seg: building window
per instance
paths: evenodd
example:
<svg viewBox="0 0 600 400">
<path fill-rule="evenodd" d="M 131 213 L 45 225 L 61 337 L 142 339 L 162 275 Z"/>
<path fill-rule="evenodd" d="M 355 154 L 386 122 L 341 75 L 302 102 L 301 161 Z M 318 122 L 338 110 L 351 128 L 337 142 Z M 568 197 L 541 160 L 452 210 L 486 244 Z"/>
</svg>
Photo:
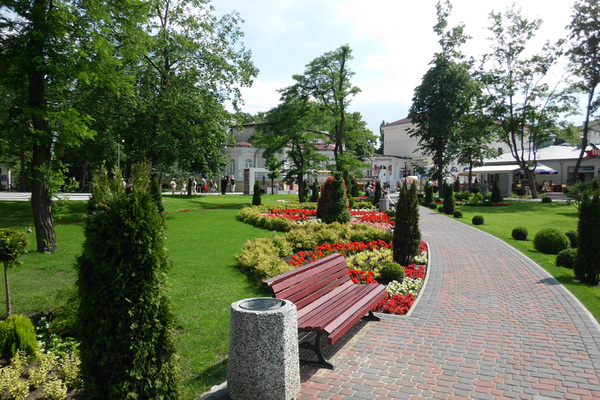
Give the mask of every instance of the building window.
<svg viewBox="0 0 600 400">
<path fill-rule="evenodd" d="M 246 159 L 245 162 L 245 168 L 253 168 L 253 163 L 251 159 Z"/>
<path fill-rule="evenodd" d="M 231 159 L 229 163 L 228 170 L 228 174 L 231 175 L 235 175 L 235 160 L 233 159 Z"/>
</svg>

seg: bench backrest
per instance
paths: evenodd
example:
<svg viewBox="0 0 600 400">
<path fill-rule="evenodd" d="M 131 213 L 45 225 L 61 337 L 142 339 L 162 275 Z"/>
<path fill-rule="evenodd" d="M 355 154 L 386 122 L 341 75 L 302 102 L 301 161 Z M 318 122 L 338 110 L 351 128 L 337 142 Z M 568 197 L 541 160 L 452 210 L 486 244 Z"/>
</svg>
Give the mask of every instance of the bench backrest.
<svg viewBox="0 0 600 400">
<path fill-rule="evenodd" d="M 346 262 L 344 256 L 338 253 L 336 253 L 300 267 L 288 272 L 263 281 L 263 285 L 268 288 L 276 298 L 285 299 L 293 302 L 299 310 L 319 298 L 351 280 Z"/>
</svg>

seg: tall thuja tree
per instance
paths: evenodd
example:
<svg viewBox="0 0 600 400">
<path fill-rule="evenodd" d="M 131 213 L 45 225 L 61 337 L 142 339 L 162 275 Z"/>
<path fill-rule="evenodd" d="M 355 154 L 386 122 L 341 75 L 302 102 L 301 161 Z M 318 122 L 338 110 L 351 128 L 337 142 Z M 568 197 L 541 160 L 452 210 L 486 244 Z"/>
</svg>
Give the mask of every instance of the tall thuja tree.
<svg viewBox="0 0 600 400">
<path fill-rule="evenodd" d="M 329 197 L 330 201 L 326 206 L 325 213 L 322 218 L 322 221 L 326 223 L 331 223 L 335 222 L 346 223 L 352 219 L 349 210 L 349 206 L 345 183 L 344 182 L 343 175 L 340 171 L 336 171 L 330 184 Z"/>
<path fill-rule="evenodd" d="M 443 203 L 443 212 L 448 215 L 453 214 L 455 210 L 455 203 L 453 186 L 451 185 L 447 185 L 444 192 Z"/>
<path fill-rule="evenodd" d="M 431 185 L 427 184 L 425 186 L 425 191 L 424 204 L 425 206 L 429 206 L 433 201 L 433 188 Z"/>
<path fill-rule="evenodd" d="M 253 78 L 258 72 L 250 60 L 251 55 L 241 42 L 242 32 L 239 27 L 242 21 L 238 14 L 233 13 L 217 18 L 213 8 L 207 0 L 150 0 L 151 17 L 148 29 L 151 34 L 148 53 L 141 56 L 137 72 L 138 89 L 131 101 L 131 124 L 121 132 L 124 150 L 132 161 L 148 160 L 153 169 L 167 169 L 176 163 L 182 172 L 209 173 L 219 171 L 224 164 L 222 149 L 229 139 L 228 129 L 232 119 L 223 104 L 228 101 L 236 108 L 241 98 L 240 88 L 250 86 Z"/>
<path fill-rule="evenodd" d="M 408 189 L 406 185 L 402 185 L 396 207 L 396 215 L 393 238 L 393 258 L 395 262 L 405 266 L 411 264 L 414 257 L 419 254 L 419 247 L 421 243 L 421 234 L 419 226 L 419 206 L 416 186 L 414 181 Z"/>
<path fill-rule="evenodd" d="M 570 69 L 576 78 L 575 89 L 580 92 L 587 94 L 587 102 L 581 142 L 581 150 L 576 164 L 573 171 L 573 183 L 577 182 L 578 173 L 588 142 L 588 137 L 590 117 L 600 108 L 600 97 L 596 95 L 596 90 L 600 84 L 600 3 L 596 0 L 578 0 L 574 5 L 574 12 L 569 26 L 570 32 L 570 47 L 568 51 L 570 58 Z"/>
<path fill-rule="evenodd" d="M 344 144 L 346 137 L 347 109 L 353 97 L 360 92 L 359 88 L 352 85 L 351 79 L 354 74 L 349 67 L 349 62 L 352 58 L 352 51 L 348 45 L 344 45 L 335 50 L 326 53 L 307 64 L 303 75 L 292 75 L 296 82 L 289 90 L 306 97 L 318 103 L 332 118 L 332 125 L 331 129 L 334 143 L 334 154 L 336 161 L 336 169 L 341 170 L 346 169 L 343 164 Z"/>
<path fill-rule="evenodd" d="M 375 186 L 374 197 L 373 201 L 374 205 L 378 206 L 382 195 L 382 190 L 381 183 L 378 181 L 377 181 Z"/>
<path fill-rule="evenodd" d="M 41 252 L 52 252 L 56 250 L 56 239 L 51 212 L 53 158 L 61 148 L 78 146 L 95 134 L 90 128 L 92 119 L 87 111 L 80 106 L 79 86 L 92 84 L 105 85 L 113 89 L 120 87 L 123 69 L 121 63 L 123 52 L 129 51 L 141 41 L 131 36 L 139 32 L 137 26 L 145 17 L 145 2 L 134 0 L 111 2 L 52 0 L 15 0 L 2 2 L 0 6 L 0 84 L 16 93 L 14 106 L 23 112 L 20 122 L 28 138 L 31 154 L 31 202 L 36 234 L 37 250 Z M 22 89 L 6 84 L 7 80 L 18 79 L 22 84 Z"/>
<path fill-rule="evenodd" d="M 560 89 L 561 79 L 552 78 L 552 72 L 563 52 L 564 41 L 560 41 L 555 44 L 546 43 L 540 52 L 529 56 L 528 45 L 541 25 L 541 19 L 529 20 L 521 16 L 520 11 L 513 7 L 503 14 L 491 12 L 490 16 L 491 22 L 490 53 L 484 55 L 478 74 L 484 88 L 485 97 L 484 110 L 489 120 L 495 122 L 500 140 L 509 146 L 511 154 L 526 176 L 533 198 L 538 198 L 535 182 L 534 171 L 537 165 L 537 153 L 539 148 L 546 144 L 557 119 L 563 114 L 572 110 L 572 97 L 567 89 Z"/>
<path fill-rule="evenodd" d="M 586 191 L 582 197 L 582 201 L 579 208 L 577 261 L 574 267 L 575 276 L 582 282 L 596 286 L 598 285 L 600 278 L 600 262 L 597 257 L 600 251 L 600 193 L 597 189 L 592 191 Z"/>
<path fill-rule="evenodd" d="M 469 74 L 469 64 L 463 61 L 459 48 L 468 38 L 463 33 L 463 24 L 446 31 L 448 17 L 451 9 L 450 3 L 446 0 L 444 4 L 440 2 L 436 5 L 438 22 L 433 28 L 440 38 L 441 51 L 435 54 L 431 63 L 432 65 L 423 78 L 422 82 L 414 91 L 413 102 L 408 114 L 415 126 L 408 134 L 412 137 L 418 139 L 418 145 L 425 154 L 432 156 L 436 168 L 431 178 L 438 181 L 443 195 L 443 175 L 449 162 L 456 156 L 459 140 L 458 124 L 462 117 L 468 113 L 473 104 L 473 100 L 477 90 L 477 86 Z"/>
<path fill-rule="evenodd" d="M 84 229 L 85 240 L 82 254 L 77 261 L 77 284 L 81 302 L 78 314 L 80 333 L 81 372 L 84 383 L 83 397 L 87 399 L 121 399 L 126 398 L 177 399 L 177 386 L 174 343 L 172 335 L 173 319 L 168 299 L 164 292 L 165 279 L 170 263 L 165 246 L 165 223 L 149 190 L 149 170 L 143 165 L 136 165 L 133 170 L 131 191 L 122 186 L 119 169 L 111 179 L 105 169 L 100 173 L 94 184 Z"/>
<path fill-rule="evenodd" d="M 503 197 L 502 196 L 498 178 L 496 178 L 493 183 L 491 194 L 491 198 L 490 198 L 493 203 L 499 203 L 503 201 Z"/>
</svg>

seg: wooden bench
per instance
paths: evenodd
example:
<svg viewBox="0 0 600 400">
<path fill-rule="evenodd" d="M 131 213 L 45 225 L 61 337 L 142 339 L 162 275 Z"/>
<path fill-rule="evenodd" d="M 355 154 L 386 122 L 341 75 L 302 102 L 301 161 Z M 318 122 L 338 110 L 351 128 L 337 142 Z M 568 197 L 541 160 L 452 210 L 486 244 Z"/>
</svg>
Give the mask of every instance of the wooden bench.
<svg viewBox="0 0 600 400">
<path fill-rule="evenodd" d="M 354 284 L 349 275 L 349 271 L 344 257 L 340 254 L 334 254 L 264 281 L 263 285 L 277 298 L 290 300 L 298 307 L 298 332 L 315 332 L 316 336 L 312 344 L 309 336 L 315 335 L 301 335 L 299 346 L 313 350 L 318 358 L 317 362 L 301 358 L 301 363 L 332 369 L 335 367 L 324 357 L 321 347 L 321 336 L 327 335 L 328 344 L 333 344 L 361 318 L 376 321 L 380 320 L 370 311 L 387 295 L 385 286 L 378 284 Z"/>
</svg>

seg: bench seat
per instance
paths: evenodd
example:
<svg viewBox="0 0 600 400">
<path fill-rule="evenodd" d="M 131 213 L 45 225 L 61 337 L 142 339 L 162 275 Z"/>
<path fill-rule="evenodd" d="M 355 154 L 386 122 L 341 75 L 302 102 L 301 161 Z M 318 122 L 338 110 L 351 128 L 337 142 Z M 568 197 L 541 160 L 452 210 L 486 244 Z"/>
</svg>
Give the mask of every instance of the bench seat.
<svg viewBox="0 0 600 400">
<path fill-rule="evenodd" d="M 326 335 L 328 344 L 333 344 L 359 320 L 367 314 L 369 320 L 378 320 L 371 311 L 387 295 L 385 286 L 378 284 L 354 284 L 351 279 L 344 256 L 336 253 L 272 278 L 263 281 L 263 285 L 277 298 L 286 299 L 294 303 L 298 310 L 298 332 L 317 332 L 314 344 L 304 338 L 301 341 L 301 346 L 313 350 L 317 355 L 319 361 L 300 360 L 305 363 L 333 369 L 333 365 L 323 356 L 320 343 L 322 335 Z"/>
</svg>

